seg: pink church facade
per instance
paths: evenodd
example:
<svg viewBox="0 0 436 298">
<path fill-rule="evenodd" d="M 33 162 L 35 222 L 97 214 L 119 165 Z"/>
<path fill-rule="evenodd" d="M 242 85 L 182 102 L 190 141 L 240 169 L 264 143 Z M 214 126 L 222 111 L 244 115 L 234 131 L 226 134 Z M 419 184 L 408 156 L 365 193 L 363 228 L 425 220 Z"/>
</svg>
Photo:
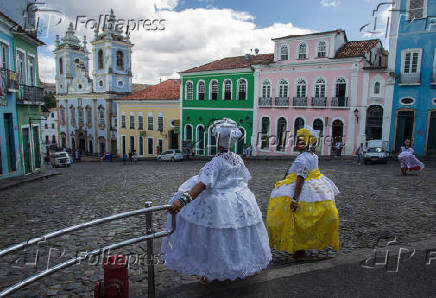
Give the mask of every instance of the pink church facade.
<svg viewBox="0 0 436 298">
<path fill-rule="evenodd" d="M 389 139 L 389 124 L 391 103 L 385 101 L 386 96 L 392 89 L 388 83 L 387 54 L 379 40 L 355 41 L 348 42 L 344 30 L 336 30 L 328 32 L 296 36 L 289 36 L 273 39 L 275 45 L 274 62 L 269 65 L 255 65 L 255 102 L 254 131 L 252 144 L 256 144 L 256 155 L 286 155 L 293 154 L 293 137 L 299 128 L 309 125 L 320 131 L 322 138 L 317 150 L 320 155 L 334 154 L 336 142 L 344 142 L 343 154 L 351 155 L 359 144 L 371 139 Z"/>
</svg>

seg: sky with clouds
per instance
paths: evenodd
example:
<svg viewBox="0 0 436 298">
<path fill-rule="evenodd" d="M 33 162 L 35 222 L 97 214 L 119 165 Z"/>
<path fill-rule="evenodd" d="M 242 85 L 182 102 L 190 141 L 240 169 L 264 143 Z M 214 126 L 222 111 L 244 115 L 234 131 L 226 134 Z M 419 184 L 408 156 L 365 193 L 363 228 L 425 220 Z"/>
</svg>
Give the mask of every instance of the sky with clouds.
<svg viewBox="0 0 436 298">
<path fill-rule="evenodd" d="M 143 28 L 132 31 L 131 38 L 133 45 L 132 63 L 133 83 L 157 83 L 160 79 L 177 78 L 178 72 L 224 57 L 244 55 L 257 48 L 263 53 L 271 53 L 273 49 L 272 38 L 293 34 L 302 34 L 339 29 L 345 29 L 349 40 L 359 40 L 371 38 L 382 38 L 386 49 L 388 45 L 383 34 L 376 36 L 367 32 L 374 22 L 373 11 L 381 1 L 377 0 L 308 0 L 304 1 L 290 0 L 119 0 L 44 0 L 44 8 L 61 11 L 64 18 L 60 24 L 56 24 L 59 18 L 52 13 L 49 26 L 41 29 L 40 39 L 47 44 L 39 48 L 39 70 L 41 81 L 54 82 L 54 66 L 53 52 L 56 33 L 63 36 L 69 22 L 75 23 L 78 16 L 82 16 L 79 20 L 98 19 L 99 14 L 107 14 L 112 7 L 117 18 L 140 20 L 145 19 L 164 19 L 165 30 L 148 31 Z M 88 41 L 92 41 L 94 35 L 93 31 L 79 24 L 76 33 L 82 40 L 85 34 Z M 40 18 L 43 25 L 48 25 L 48 14 L 41 13 Z M 378 31 L 383 32 L 383 26 L 378 21 Z M 385 11 L 380 20 L 386 20 L 387 16 Z M 369 24 L 363 31 L 360 27 Z M 88 43 L 88 50 L 92 49 Z"/>
</svg>

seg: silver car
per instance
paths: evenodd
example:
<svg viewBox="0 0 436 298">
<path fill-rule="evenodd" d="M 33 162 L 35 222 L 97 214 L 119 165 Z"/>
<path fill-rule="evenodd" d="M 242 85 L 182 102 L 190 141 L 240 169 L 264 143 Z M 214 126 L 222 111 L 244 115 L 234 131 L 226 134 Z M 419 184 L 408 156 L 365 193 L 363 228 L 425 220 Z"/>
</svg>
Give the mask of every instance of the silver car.
<svg viewBox="0 0 436 298">
<path fill-rule="evenodd" d="M 70 157 L 67 152 L 57 152 L 50 155 L 50 159 L 51 165 L 53 168 L 62 166 L 65 167 L 70 167 Z"/>
<path fill-rule="evenodd" d="M 165 161 L 180 161 L 184 159 L 184 155 L 183 154 L 180 150 L 176 149 L 172 149 L 168 150 L 157 156 L 158 160 Z"/>
</svg>

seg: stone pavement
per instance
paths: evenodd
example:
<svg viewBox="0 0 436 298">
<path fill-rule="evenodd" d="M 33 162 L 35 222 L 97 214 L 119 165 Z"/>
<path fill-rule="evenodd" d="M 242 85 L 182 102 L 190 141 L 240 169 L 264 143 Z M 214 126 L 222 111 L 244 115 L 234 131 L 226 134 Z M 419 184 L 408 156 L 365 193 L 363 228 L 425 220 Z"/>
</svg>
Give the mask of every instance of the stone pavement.
<svg viewBox="0 0 436 298">
<path fill-rule="evenodd" d="M 46 169 L 43 171 L 15 177 L 7 178 L 0 180 L 0 191 L 8 189 L 26 183 L 32 182 L 37 180 L 46 179 L 47 179 L 56 175 L 60 174 L 59 172 L 52 169 Z"/>
<path fill-rule="evenodd" d="M 131 165 L 124 165 L 120 162 L 90 163 L 76 163 L 71 168 L 57 169 L 62 174 L 48 179 L 25 184 L 0 192 L 0 248 L 71 225 L 125 211 L 142 208 L 145 201 L 151 200 L 154 206 L 164 204 L 183 181 L 197 173 L 206 161 L 187 161 L 175 163 L 146 161 Z M 335 182 L 341 191 L 337 198 L 337 204 L 340 216 L 340 240 L 341 250 L 336 259 L 342 258 L 362 249 L 372 249 L 382 239 L 396 238 L 398 243 L 404 244 L 434 238 L 436 234 L 435 226 L 436 204 L 434 200 L 436 169 L 436 163 L 428 161 L 424 172 L 417 176 L 400 176 L 399 162 L 390 162 L 386 165 L 357 166 L 352 160 L 320 161 L 321 171 Z M 0 258 L 0 289 L 47 267 L 74 256 L 78 253 L 144 234 L 144 215 L 63 236 L 27 250 Z M 53 275 L 16 293 L 12 297 L 43 297 L 47 296 L 66 297 L 91 296 L 95 282 L 103 278 L 101 260 L 93 259 Z M 280 160 L 255 160 L 247 165 L 253 177 L 249 186 L 255 194 L 262 212 L 265 217 L 269 194 L 275 181 L 282 178 L 291 162 Z M 145 243 L 127 247 L 118 251 L 131 255 L 130 281 L 131 297 L 144 297 L 147 292 L 147 276 L 144 264 L 133 261 L 145 253 Z M 195 285 L 198 279 L 167 270 L 163 264 L 156 264 L 156 287 L 163 296 L 169 289 Z M 287 255 L 273 251 L 273 260 L 267 272 L 290 266 Z M 154 214 L 153 224 L 156 230 L 164 229 L 167 215 L 163 212 Z M 155 242 L 155 253 L 160 253 L 160 240 Z M 326 252 L 321 252 L 320 256 L 324 257 Z"/>
</svg>

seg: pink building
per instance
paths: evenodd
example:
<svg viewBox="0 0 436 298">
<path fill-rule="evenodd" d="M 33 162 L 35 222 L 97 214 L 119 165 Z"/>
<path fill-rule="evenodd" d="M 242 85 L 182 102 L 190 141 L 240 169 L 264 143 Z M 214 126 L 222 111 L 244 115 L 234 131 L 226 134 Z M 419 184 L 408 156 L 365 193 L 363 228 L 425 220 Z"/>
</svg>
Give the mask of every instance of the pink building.
<svg viewBox="0 0 436 298">
<path fill-rule="evenodd" d="M 337 30 L 327 32 L 304 35 L 293 35 L 273 39 L 275 45 L 274 62 L 268 65 L 255 65 L 255 102 L 254 129 L 252 144 L 256 144 L 256 155 L 288 155 L 293 153 L 293 137 L 298 129 L 307 124 L 321 131 L 323 137 L 318 154 L 323 155 L 334 154 L 334 144 L 341 139 L 344 144 L 343 154 L 351 154 L 360 143 L 370 139 L 389 139 L 389 122 L 391 111 L 391 103 L 385 101 L 386 94 L 393 91 L 386 84 L 388 78 L 387 67 L 387 53 L 379 40 L 348 41 L 344 30 Z"/>
</svg>

